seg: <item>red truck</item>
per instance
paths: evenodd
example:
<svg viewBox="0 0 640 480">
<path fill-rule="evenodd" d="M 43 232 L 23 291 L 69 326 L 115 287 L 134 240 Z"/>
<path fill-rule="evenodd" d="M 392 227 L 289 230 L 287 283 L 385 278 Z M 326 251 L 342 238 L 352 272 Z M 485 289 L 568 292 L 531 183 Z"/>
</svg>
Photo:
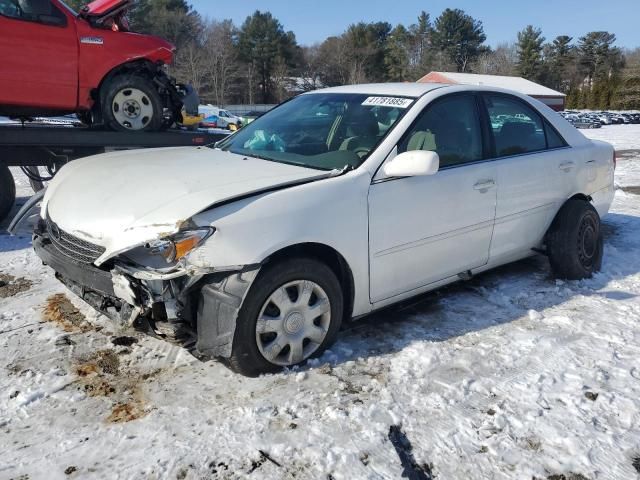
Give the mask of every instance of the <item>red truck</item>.
<svg viewBox="0 0 640 480">
<path fill-rule="evenodd" d="M 183 91 L 166 73 L 166 66 L 172 63 L 175 47 L 167 41 L 153 36 L 134 33 L 129 30 L 126 14 L 133 0 L 96 0 L 77 13 L 60 0 L 0 0 L 0 57 L 2 64 L 0 71 L 0 115 L 15 117 L 49 116 L 76 113 L 83 123 L 103 125 L 113 130 L 126 131 L 157 131 L 171 126 L 181 115 Z"/>
</svg>

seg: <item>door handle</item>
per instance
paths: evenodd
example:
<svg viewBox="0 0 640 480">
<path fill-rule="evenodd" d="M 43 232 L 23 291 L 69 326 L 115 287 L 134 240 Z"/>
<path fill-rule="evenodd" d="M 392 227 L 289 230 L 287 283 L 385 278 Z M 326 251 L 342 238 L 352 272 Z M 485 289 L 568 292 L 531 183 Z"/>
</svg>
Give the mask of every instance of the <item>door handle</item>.
<svg viewBox="0 0 640 480">
<path fill-rule="evenodd" d="M 560 164 L 559 167 L 559 169 L 564 171 L 567 172 L 571 170 L 574 166 L 576 164 L 572 161 L 568 161 L 570 162 L 565 162 Z"/>
<path fill-rule="evenodd" d="M 495 186 L 495 181 L 493 180 L 483 180 L 485 181 L 480 181 L 475 184 L 474 184 L 473 188 L 476 190 L 481 191 L 479 192 L 484 193 Z"/>
</svg>

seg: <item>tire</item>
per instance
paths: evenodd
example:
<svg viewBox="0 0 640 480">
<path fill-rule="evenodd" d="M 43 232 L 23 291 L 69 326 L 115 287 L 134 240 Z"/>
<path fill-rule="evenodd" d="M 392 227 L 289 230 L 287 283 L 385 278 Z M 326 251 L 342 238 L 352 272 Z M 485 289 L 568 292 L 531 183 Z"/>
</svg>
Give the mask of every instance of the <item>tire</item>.
<svg viewBox="0 0 640 480">
<path fill-rule="evenodd" d="M 325 264 L 309 258 L 294 258 L 265 267 L 258 276 L 249 291 L 239 312 L 233 342 L 231 355 L 228 361 L 230 367 L 240 374 L 253 377 L 261 374 L 280 371 L 282 368 L 300 364 L 309 359 L 320 355 L 335 341 L 341 324 L 343 312 L 343 296 L 341 286 L 334 272 Z M 263 333 L 258 333 L 258 318 L 280 318 L 286 307 L 286 312 L 284 321 L 269 320 L 269 323 L 261 322 L 265 327 Z M 276 343 L 286 343 L 275 358 L 268 359 L 263 352 L 277 352 L 278 348 L 268 348 Z M 327 313 L 314 317 L 317 312 L 305 314 L 311 309 L 323 306 Z M 312 341 L 306 335 L 313 335 L 324 330 L 325 336 Z M 306 304 L 298 295 L 303 291 L 311 292 Z M 271 301 L 275 295 L 284 306 L 281 310 Z M 304 357 L 296 361 L 291 361 L 295 351 L 301 352 Z M 289 294 L 288 301 L 279 296 L 283 286 Z M 267 332 L 275 325 L 279 333 Z M 299 345 L 300 349 L 292 348 L 291 345 Z M 304 284 L 310 288 L 305 290 Z"/>
<path fill-rule="evenodd" d="M 565 203 L 556 216 L 547 234 L 547 249 L 552 271 L 557 278 L 576 280 L 588 278 L 601 269 L 603 252 L 603 239 L 599 215 L 593 206 L 587 201 L 578 199 L 571 199 Z"/>
<path fill-rule="evenodd" d="M 118 131 L 158 131 L 165 127 L 167 122 L 164 117 L 164 111 L 162 99 L 154 84 L 147 78 L 137 75 L 128 74 L 115 77 L 106 86 L 102 96 L 102 112 L 106 124 L 110 129 Z"/>
<path fill-rule="evenodd" d="M 11 211 L 15 202 L 16 196 L 15 184 L 14 179 L 10 170 L 6 165 L 0 165 L 0 221 L 4 220 Z"/>
</svg>

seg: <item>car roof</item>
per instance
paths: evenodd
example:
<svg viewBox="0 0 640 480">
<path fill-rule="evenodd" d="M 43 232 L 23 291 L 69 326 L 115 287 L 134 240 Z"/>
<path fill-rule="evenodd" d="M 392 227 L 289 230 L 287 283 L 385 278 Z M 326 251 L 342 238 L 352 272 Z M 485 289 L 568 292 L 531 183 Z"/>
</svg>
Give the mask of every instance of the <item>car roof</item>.
<svg viewBox="0 0 640 480">
<path fill-rule="evenodd" d="M 362 84 L 333 87 L 308 92 L 308 94 L 321 93 L 345 93 L 392 96 L 400 96 L 417 98 L 430 91 L 452 85 L 433 83 L 407 83 L 382 83 Z"/>
<path fill-rule="evenodd" d="M 454 89 L 457 91 L 480 91 L 511 94 L 522 97 L 527 96 L 519 92 L 499 87 L 494 87 L 482 85 L 468 85 L 437 83 L 407 83 L 380 83 L 349 85 L 326 88 L 308 92 L 305 94 L 330 93 L 363 94 L 369 95 L 392 96 L 418 98 L 427 93 L 441 88 Z"/>
</svg>

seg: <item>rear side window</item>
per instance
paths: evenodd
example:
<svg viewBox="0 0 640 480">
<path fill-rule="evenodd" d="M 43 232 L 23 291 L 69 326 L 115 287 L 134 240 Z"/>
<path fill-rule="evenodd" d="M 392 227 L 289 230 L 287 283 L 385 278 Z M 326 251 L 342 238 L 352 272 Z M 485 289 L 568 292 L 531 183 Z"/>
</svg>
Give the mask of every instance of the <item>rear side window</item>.
<svg viewBox="0 0 640 480">
<path fill-rule="evenodd" d="M 481 129 L 477 104 L 474 95 L 454 95 L 439 100 L 432 104 L 428 105 L 405 135 L 398 145 L 398 153 L 415 150 L 429 150 L 434 151 L 439 155 L 441 168 L 479 161 L 483 159 L 483 149 Z"/>
<path fill-rule="evenodd" d="M 532 108 L 515 98 L 499 95 L 485 95 L 484 97 L 495 142 L 497 156 L 501 157 L 545 150 L 547 146 L 544 123 L 542 117 Z"/>
<path fill-rule="evenodd" d="M 566 142 L 560 135 L 551 125 L 550 123 L 545 120 L 545 127 L 547 142 L 547 148 L 551 149 L 560 148 L 567 146 Z"/>
</svg>

